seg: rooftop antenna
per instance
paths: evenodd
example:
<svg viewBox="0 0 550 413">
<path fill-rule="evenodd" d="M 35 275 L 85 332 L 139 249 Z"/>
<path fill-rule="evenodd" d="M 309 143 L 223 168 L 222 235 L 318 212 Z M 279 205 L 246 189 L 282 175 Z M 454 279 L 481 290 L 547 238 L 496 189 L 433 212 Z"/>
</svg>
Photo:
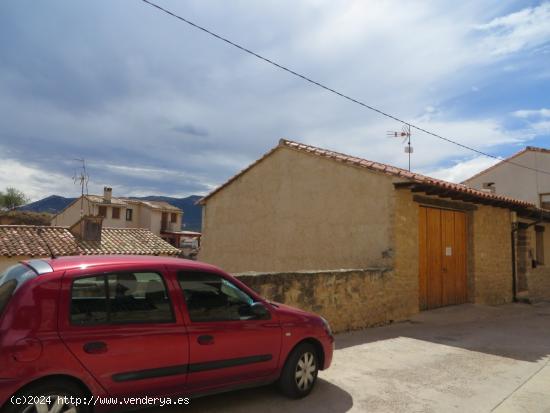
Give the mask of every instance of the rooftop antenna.
<svg viewBox="0 0 550 413">
<path fill-rule="evenodd" d="M 75 171 L 74 177 L 73 175 L 73 180 L 75 184 L 79 184 L 81 188 L 81 195 L 80 199 L 81 203 L 80 215 L 81 219 L 84 215 L 84 194 L 88 195 L 88 188 L 89 176 L 86 167 L 86 162 L 84 158 L 80 159 L 81 158 L 75 158 L 74 160 L 83 163 L 79 174 Z M 91 213 L 88 211 L 88 215 Z"/>
<path fill-rule="evenodd" d="M 411 155 L 413 152 L 413 148 L 411 145 L 411 128 L 410 124 L 404 124 L 401 131 L 388 131 L 387 134 L 388 137 L 403 138 L 403 144 L 407 143 L 403 151 L 408 154 L 408 169 L 410 173 L 411 167 Z"/>
</svg>

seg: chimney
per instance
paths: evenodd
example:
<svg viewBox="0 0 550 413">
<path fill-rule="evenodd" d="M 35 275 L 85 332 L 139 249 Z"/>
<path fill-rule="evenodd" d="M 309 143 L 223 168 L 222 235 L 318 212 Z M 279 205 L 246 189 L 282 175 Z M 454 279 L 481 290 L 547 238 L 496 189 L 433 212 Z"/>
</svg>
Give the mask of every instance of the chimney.
<svg viewBox="0 0 550 413">
<path fill-rule="evenodd" d="M 495 193 L 496 193 L 496 191 L 495 182 L 483 182 L 482 185 L 482 189 L 484 192 Z"/>
<path fill-rule="evenodd" d="M 69 228 L 69 231 L 76 237 L 78 241 L 96 242 L 100 243 L 101 239 L 102 225 L 103 217 L 93 216 L 83 216 L 79 221 Z"/>
<path fill-rule="evenodd" d="M 103 194 L 104 202 L 107 203 L 111 203 L 112 197 L 112 188 L 110 187 L 105 186 L 104 189 L 104 196 Z"/>
</svg>

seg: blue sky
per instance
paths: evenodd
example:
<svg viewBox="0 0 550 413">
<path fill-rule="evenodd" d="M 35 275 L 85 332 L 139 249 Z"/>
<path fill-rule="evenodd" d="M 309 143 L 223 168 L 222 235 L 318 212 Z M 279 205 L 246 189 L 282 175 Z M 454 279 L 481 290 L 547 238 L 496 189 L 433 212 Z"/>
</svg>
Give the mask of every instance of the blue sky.
<svg viewBox="0 0 550 413">
<path fill-rule="evenodd" d="M 385 137 L 388 130 L 401 130 L 401 125 L 312 86 L 181 23 L 142 2 L 98 0 L 94 2 L 7 0 L 0 3 L 0 150 L 0 188 L 16 186 L 35 199 L 52 194 L 76 196 L 79 190 L 71 179 L 79 165 L 74 158 L 86 158 L 90 174 L 90 192 L 99 192 L 104 185 L 112 185 L 115 195 L 173 195 L 204 194 L 268 151 L 282 137 L 404 167 L 408 164 L 401 142 Z M 268 57 L 365 102 L 435 132 L 494 155 L 507 156 L 527 145 L 550 147 L 550 2 L 502 1 L 424 2 L 303 0 L 299 2 L 287 1 L 158 0 L 159 4 Z M 413 133 L 413 170 L 453 181 L 461 180 L 495 162 L 420 133 Z"/>
</svg>

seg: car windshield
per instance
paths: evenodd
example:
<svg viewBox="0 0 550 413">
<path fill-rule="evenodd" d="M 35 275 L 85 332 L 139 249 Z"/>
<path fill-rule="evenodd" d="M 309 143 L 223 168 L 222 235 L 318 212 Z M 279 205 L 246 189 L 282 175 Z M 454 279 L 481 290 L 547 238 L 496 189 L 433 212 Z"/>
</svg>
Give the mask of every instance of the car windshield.
<svg viewBox="0 0 550 413">
<path fill-rule="evenodd" d="M 20 286 L 30 279 L 34 278 L 37 274 L 29 267 L 22 264 L 17 264 L 0 273 L 0 315 L 2 314 L 15 290 Z"/>
</svg>

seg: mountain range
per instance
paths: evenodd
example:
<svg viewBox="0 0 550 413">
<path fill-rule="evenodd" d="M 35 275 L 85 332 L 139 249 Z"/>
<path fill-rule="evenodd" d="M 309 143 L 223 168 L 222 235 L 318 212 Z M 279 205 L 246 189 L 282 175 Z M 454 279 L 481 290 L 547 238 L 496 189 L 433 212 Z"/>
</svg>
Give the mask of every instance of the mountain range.
<svg viewBox="0 0 550 413">
<path fill-rule="evenodd" d="M 161 196 L 156 196 L 155 195 L 142 197 L 131 197 L 134 199 L 148 201 L 164 201 L 174 206 L 183 210 L 184 214 L 183 219 L 184 229 L 192 231 L 201 231 L 202 223 L 202 213 L 201 206 L 195 203 L 202 197 L 197 195 L 192 195 L 184 198 L 180 198 Z M 19 208 L 21 210 L 37 212 L 45 212 L 53 214 L 57 214 L 77 198 L 70 198 L 57 195 L 52 195 L 42 199 L 28 204 Z"/>
</svg>

